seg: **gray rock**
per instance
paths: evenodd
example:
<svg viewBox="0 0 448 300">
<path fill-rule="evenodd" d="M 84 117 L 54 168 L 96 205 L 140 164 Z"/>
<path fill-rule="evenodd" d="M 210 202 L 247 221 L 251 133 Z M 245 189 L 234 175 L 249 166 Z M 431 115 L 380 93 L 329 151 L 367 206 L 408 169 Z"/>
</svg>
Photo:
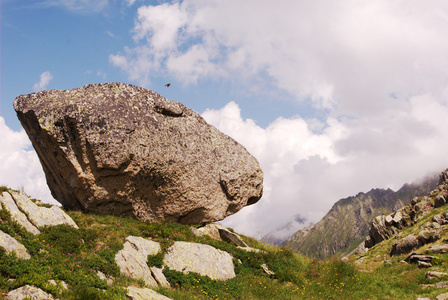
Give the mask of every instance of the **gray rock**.
<svg viewBox="0 0 448 300">
<path fill-rule="evenodd" d="M 448 273 L 442 272 L 433 271 L 429 271 L 424 275 L 429 279 L 433 279 L 447 277 L 448 275 Z"/>
<path fill-rule="evenodd" d="M 18 207 L 16 203 L 12 197 L 9 192 L 2 192 L 4 193 L 0 193 L 0 200 L 4 205 L 6 209 L 10 212 L 12 218 L 16 221 L 29 232 L 35 235 L 41 234 L 40 233 L 40 231 L 29 221 L 27 217 Z M 1 205 L 0 208 L 1 210 Z"/>
<path fill-rule="evenodd" d="M 436 300 L 448 300 L 448 293 L 443 293 L 445 294 L 441 294 L 436 297 Z"/>
<path fill-rule="evenodd" d="M 230 254 L 224 251 L 220 250 L 208 245 L 176 241 L 168 250 L 164 258 L 164 265 L 170 269 L 185 273 L 194 272 L 210 277 L 211 279 L 224 280 L 230 279 L 236 276 L 234 271 L 233 258 Z"/>
<path fill-rule="evenodd" d="M 151 267 L 150 266 L 151 273 L 154 278 L 161 287 L 166 287 L 164 288 L 170 287 L 170 284 L 163 273 L 163 268 Z"/>
<path fill-rule="evenodd" d="M 50 226 L 54 226 L 64 224 L 71 226 L 79 230 L 79 228 L 75 222 L 58 206 L 46 207 L 37 206 L 36 204 L 32 202 L 28 196 L 20 192 L 10 191 L 11 194 L 17 205 L 20 209 L 27 214 L 29 221 L 37 227 Z"/>
<path fill-rule="evenodd" d="M 169 298 L 158 293 L 153 290 L 146 288 L 138 288 L 133 286 L 129 286 L 128 288 L 127 286 L 127 294 L 125 294 L 133 300 L 171 300 L 171 298 Z"/>
<path fill-rule="evenodd" d="M 248 246 L 242 239 L 238 234 L 232 232 L 225 228 L 219 228 L 219 233 L 222 240 L 227 242 L 236 246 L 243 247 L 248 247 Z"/>
<path fill-rule="evenodd" d="M 31 257 L 27 250 L 25 246 L 20 243 L 14 238 L 7 234 L 2 231 L 0 231 L 0 247 L 2 247 L 9 253 L 15 252 L 16 256 L 23 259 L 30 259 Z"/>
<path fill-rule="evenodd" d="M 14 102 L 14 108 L 40 159 L 52 194 L 65 208 L 124 216 L 132 216 L 143 221 L 170 220 L 190 224 L 220 220 L 259 200 L 262 195 L 263 174 L 256 159 L 241 145 L 209 124 L 197 113 L 178 102 L 168 100 L 154 92 L 131 85 L 116 83 L 88 85 L 81 88 L 64 91 L 52 90 L 18 96 Z"/>
<path fill-rule="evenodd" d="M 26 285 L 11 291 L 6 295 L 6 299 L 12 299 L 17 300 L 30 299 L 41 300 L 39 299 L 53 300 L 57 300 L 57 298 L 54 298 L 52 295 L 45 292 L 39 288 L 36 287 L 31 285 Z"/>
<path fill-rule="evenodd" d="M 448 244 L 443 244 L 441 245 L 434 245 L 430 247 L 426 250 L 426 252 L 431 253 L 447 253 L 448 251 Z"/>
<path fill-rule="evenodd" d="M 161 248 L 159 243 L 145 239 L 140 237 L 128 236 L 124 245 L 123 249 L 118 252 L 115 257 L 115 261 L 119 268 L 121 273 L 133 278 L 138 278 L 143 280 L 150 287 L 155 287 L 159 285 L 153 277 L 150 269 L 147 264 L 147 259 L 148 255 L 154 255 L 161 251 Z"/>
<path fill-rule="evenodd" d="M 196 236 L 203 236 L 205 235 L 210 237 L 213 239 L 217 240 L 221 240 L 221 238 L 219 232 L 219 228 L 224 228 L 223 226 L 213 223 L 197 228 L 193 227 L 189 227 Z"/>
</svg>

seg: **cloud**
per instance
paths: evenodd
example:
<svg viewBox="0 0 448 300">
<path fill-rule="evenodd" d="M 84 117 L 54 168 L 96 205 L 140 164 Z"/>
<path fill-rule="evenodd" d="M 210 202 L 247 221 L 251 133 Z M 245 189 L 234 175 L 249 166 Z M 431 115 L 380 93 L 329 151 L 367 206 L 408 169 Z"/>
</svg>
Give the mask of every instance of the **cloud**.
<svg viewBox="0 0 448 300">
<path fill-rule="evenodd" d="M 393 2 L 385 0 L 359 3 L 350 0 L 340 1 L 284 1 L 280 4 L 276 2 L 255 0 L 242 1 L 186 1 L 140 7 L 133 33 L 136 46 L 124 48 L 124 53 L 111 55 L 111 62 L 128 73 L 130 79 L 143 83 L 150 82 L 149 74 L 155 74 L 162 69 L 184 83 L 194 83 L 201 79 L 245 80 L 251 84 L 258 83 L 261 87 L 268 83 L 273 84 L 277 89 L 288 92 L 298 101 L 308 101 L 318 109 L 337 109 L 338 114 L 362 115 L 380 112 L 392 104 L 391 93 L 401 98 L 427 91 L 438 94 L 446 88 L 448 61 L 448 41 L 444 38 L 448 20 L 442 12 L 448 11 L 448 3 L 443 1 L 428 1 Z"/>
<path fill-rule="evenodd" d="M 227 225 L 242 233 L 259 237 L 280 227 L 283 235 L 291 234 L 298 229 L 319 221 L 337 200 L 376 188 L 386 188 L 399 189 L 401 185 L 435 172 L 439 172 L 448 167 L 448 132 L 444 129 L 448 128 L 448 106 L 440 104 L 440 100 L 430 95 L 412 97 L 407 103 L 382 115 L 377 115 L 364 119 L 343 119 L 339 120 L 329 117 L 325 122 L 325 128 L 318 134 L 311 130 L 310 122 L 299 117 L 287 119 L 279 118 L 265 128 L 258 127 L 252 119 L 243 119 L 238 105 L 232 101 L 219 110 L 206 110 L 202 115 L 207 121 L 242 144 L 257 158 L 264 173 L 264 195 L 256 205 L 250 206 L 223 221 Z M 299 213 L 301 222 L 296 222 L 287 228 L 282 226 L 289 221 L 296 219 Z"/>
<path fill-rule="evenodd" d="M 3 117 L 0 117 L 0 135 L 2 138 L 2 147 L 0 147 L 0 185 L 5 185 L 14 189 L 23 189 L 29 195 L 34 198 L 40 199 L 48 203 L 59 204 L 52 196 L 46 183 L 45 176 L 38 158 L 36 152 L 32 149 L 31 144 L 24 130 L 18 131 L 11 130 L 5 123 Z"/>
<path fill-rule="evenodd" d="M 53 78 L 53 77 L 49 71 L 45 71 L 47 72 L 43 72 L 40 76 L 40 80 L 39 82 L 34 84 L 33 86 L 33 90 L 36 91 L 40 91 L 45 89 L 51 81 Z"/>
</svg>

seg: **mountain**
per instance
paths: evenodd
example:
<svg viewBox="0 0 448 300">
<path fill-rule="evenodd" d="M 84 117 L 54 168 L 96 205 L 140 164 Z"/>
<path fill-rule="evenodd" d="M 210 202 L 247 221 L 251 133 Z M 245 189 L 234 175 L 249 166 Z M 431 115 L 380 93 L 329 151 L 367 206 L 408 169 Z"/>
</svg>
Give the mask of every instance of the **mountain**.
<svg viewBox="0 0 448 300">
<path fill-rule="evenodd" d="M 342 199 L 335 203 L 329 212 L 317 223 L 298 231 L 285 241 L 282 245 L 296 252 L 318 259 L 329 257 L 336 253 L 345 254 L 349 253 L 355 249 L 364 239 L 368 235 L 370 222 L 378 215 L 388 214 L 410 203 L 413 198 L 428 194 L 437 184 L 439 176 L 433 175 L 412 184 L 405 184 L 396 192 L 390 189 L 373 189 L 366 193 L 360 193 L 355 196 Z"/>
</svg>

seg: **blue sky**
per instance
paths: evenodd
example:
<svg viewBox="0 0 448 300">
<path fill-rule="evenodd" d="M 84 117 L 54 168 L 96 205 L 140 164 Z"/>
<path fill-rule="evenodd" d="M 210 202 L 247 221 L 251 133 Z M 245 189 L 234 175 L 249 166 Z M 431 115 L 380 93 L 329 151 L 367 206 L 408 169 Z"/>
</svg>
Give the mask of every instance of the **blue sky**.
<svg viewBox="0 0 448 300">
<path fill-rule="evenodd" d="M 52 202 L 39 162 L 13 110 L 12 103 L 16 96 L 44 89 L 68 89 L 99 82 L 125 82 L 151 89 L 169 99 L 178 101 L 201 113 L 206 120 L 244 145 L 259 161 L 265 174 L 265 192 L 261 201 L 225 220 L 224 224 L 250 235 L 259 236 L 293 220 L 293 230 L 318 221 L 338 199 L 376 188 L 398 188 L 403 184 L 448 167 L 448 37 L 448 1 L 342 1 L 194 0 L 175 1 L 103 0 L 1 0 L 1 68 L 0 133 L 2 140 L 0 155 L 0 183 L 16 188 L 23 187 L 31 196 Z M 168 89 L 164 85 L 168 82 L 173 83 Z"/>
</svg>

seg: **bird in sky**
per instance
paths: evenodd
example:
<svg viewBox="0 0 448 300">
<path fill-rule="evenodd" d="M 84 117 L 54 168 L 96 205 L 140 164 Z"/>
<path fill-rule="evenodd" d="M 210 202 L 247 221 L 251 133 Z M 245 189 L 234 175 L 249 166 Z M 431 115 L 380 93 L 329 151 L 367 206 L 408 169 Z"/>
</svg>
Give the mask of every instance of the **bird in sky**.
<svg viewBox="0 0 448 300">
<path fill-rule="evenodd" d="M 167 87 L 170 87 L 171 83 L 168 83 L 164 85 Z"/>
</svg>

